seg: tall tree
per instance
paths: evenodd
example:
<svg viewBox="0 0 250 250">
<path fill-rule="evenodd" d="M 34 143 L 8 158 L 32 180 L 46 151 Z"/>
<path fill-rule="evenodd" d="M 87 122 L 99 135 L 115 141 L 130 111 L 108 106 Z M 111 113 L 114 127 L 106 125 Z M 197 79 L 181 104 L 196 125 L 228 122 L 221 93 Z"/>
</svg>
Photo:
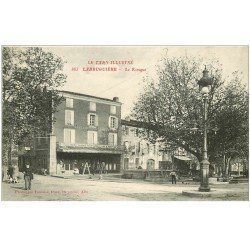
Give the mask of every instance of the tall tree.
<svg viewBox="0 0 250 250">
<path fill-rule="evenodd" d="M 132 117 L 148 125 L 141 135 L 153 141 L 160 137 L 169 147 L 181 147 L 195 156 L 201 161 L 202 155 L 202 150 L 203 142 L 202 138 L 203 118 L 203 106 L 202 99 L 197 82 L 201 77 L 204 62 L 201 58 L 175 57 L 165 57 L 159 67 L 157 72 L 158 78 L 155 80 L 148 77 L 144 79 L 145 87 L 134 106 Z M 233 112 L 230 111 L 231 120 L 225 118 L 226 112 L 229 102 L 233 99 L 235 113 L 239 114 L 246 122 L 248 119 L 248 114 L 245 109 L 247 106 L 244 101 L 244 110 L 241 105 L 245 97 L 245 88 L 236 73 L 229 79 L 222 79 L 223 71 L 219 61 L 210 61 L 207 65 L 211 79 L 211 85 L 208 103 L 208 127 L 213 128 L 217 126 L 220 130 L 219 135 L 212 140 L 210 132 L 209 137 L 209 154 L 214 154 L 213 147 L 218 151 L 222 152 L 222 148 L 214 146 L 220 143 L 227 144 L 228 140 L 246 140 L 247 127 L 239 134 L 233 123 Z M 226 125 L 235 132 L 229 134 L 224 132 L 221 119 L 225 119 L 230 124 Z"/>
<path fill-rule="evenodd" d="M 215 134 L 209 133 L 209 142 L 210 154 L 212 158 L 221 157 L 223 158 L 223 166 L 222 171 L 224 175 L 228 175 L 228 172 L 230 168 L 230 161 L 235 158 L 240 158 L 245 165 L 245 167 L 247 166 L 246 162 L 248 161 L 248 106 L 248 98 L 245 87 L 242 85 L 242 81 L 237 72 L 233 72 L 233 78 L 228 85 L 224 86 L 223 93 L 224 91 L 224 98 L 222 102 L 223 104 L 215 110 L 212 117 L 210 118 L 214 123 L 219 125 L 219 131 Z"/>
<path fill-rule="evenodd" d="M 62 72 L 64 63 L 61 58 L 49 52 L 44 51 L 42 48 L 34 47 L 15 48 L 11 47 L 3 47 L 2 53 L 3 57 L 3 97 L 2 101 L 3 113 L 3 158 L 7 159 L 8 165 L 11 166 L 11 155 L 13 148 L 24 143 L 35 135 L 44 135 L 49 132 L 52 120 L 51 115 L 56 109 L 61 100 L 58 94 L 57 87 L 62 86 L 66 81 L 66 77 Z"/>
</svg>

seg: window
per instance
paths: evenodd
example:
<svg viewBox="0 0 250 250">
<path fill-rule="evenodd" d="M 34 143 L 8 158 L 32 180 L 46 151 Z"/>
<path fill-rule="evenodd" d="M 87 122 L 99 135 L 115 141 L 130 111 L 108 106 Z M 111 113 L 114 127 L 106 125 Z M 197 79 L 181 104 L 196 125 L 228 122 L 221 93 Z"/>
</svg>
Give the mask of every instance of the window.
<svg viewBox="0 0 250 250">
<path fill-rule="evenodd" d="M 96 103 L 90 102 L 90 111 L 96 111 Z"/>
<path fill-rule="evenodd" d="M 90 126 L 95 126 L 95 115 L 90 115 Z"/>
<path fill-rule="evenodd" d="M 73 129 L 64 129 L 64 143 L 67 144 L 74 144 L 75 142 L 75 130 Z"/>
<path fill-rule="evenodd" d="M 112 114 L 116 114 L 116 106 L 110 106 L 110 113 Z"/>
<path fill-rule="evenodd" d="M 117 144 L 117 134 L 115 133 L 109 133 L 108 144 L 108 145 L 112 146 L 116 146 Z"/>
<path fill-rule="evenodd" d="M 65 125 L 74 125 L 74 111 L 72 110 L 65 110 Z"/>
<path fill-rule="evenodd" d="M 90 114 L 92 113 L 88 114 L 88 125 L 93 127 L 97 127 L 98 125 L 98 116 L 95 114 Z"/>
<path fill-rule="evenodd" d="M 69 98 L 66 98 L 66 107 L 71 108 L 73 108 L 73 99 Z"/>
<path fill-rule="evenodd" d="M 96 145 L 97 143 L 97 132 L 95 131 L 88 131 L 88 135 L 86 136 L 88 136 L 87 141 L 88 139 L 88 144 L 92 145 Z"/>
<path fill-rule="evenodd" d="M 114 129 L 117 128 L 117 124 L 118 126 L 117 122 L 117 118 L 116 117 L 112 117 L 111 115 L 110 119 L 110 123 L 109 124 L 110 128 Z"/>
</svg>

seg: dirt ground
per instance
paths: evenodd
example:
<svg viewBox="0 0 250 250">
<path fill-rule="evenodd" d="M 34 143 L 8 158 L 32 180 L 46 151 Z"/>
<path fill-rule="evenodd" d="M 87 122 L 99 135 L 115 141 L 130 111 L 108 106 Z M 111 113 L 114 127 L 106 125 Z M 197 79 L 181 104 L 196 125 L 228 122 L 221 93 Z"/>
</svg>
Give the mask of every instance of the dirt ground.
<svg viewBox="0 0 250 250">
<path fill-rule="evenodd" d="M 22 180 L 18 183 L 14 184 L 10 184 L 6 182 L 2 182 L 2 201 L 186 201 L 205 200 L 203 201 L 213 200 L 217 201 L 224 200 L 232 200 L 249 201 L 249 195 L 248 184 L 217 184 L 211 185 L 211 189 L 220 191 L 219 195 L 212 197 L 190 197 L 182 195 L 182 191 L 197 190 L 199 185 L 195 184 L 187 184 L 177 183 L 175 186 L 170 183 L 156 183 L 139 180 L 128 180 L 117 178 L 109 178 L 105 176 L 102 180 L 98 180 L 98 176 L 94 176 L 91 180 L 87 177 L 79 179 L 66 179 L 47 176 L 35 175 L 31 190 L 24 190 L 24 181 Z"/>
</svg>

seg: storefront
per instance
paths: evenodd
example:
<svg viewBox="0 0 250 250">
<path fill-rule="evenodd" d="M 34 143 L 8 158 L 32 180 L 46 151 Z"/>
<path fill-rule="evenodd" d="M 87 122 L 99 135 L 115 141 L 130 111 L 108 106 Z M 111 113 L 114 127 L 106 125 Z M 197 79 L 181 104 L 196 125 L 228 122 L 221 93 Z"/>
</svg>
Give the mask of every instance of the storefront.
<svg viewBox="0 0 250 250">
<path fill-rule="evenodd" d="M 121 165 L 121 161 L 122 149 L 119 147 L 112 147 L 99 145 L 97 146 L 83 145 L 76 147 L 62 146 L 57 148 L 57 166 L 56 173 L 60 175 L 60 174 L 64 174 L 69 175 L 73 174 L 76 172 L 80 174 L 84 173 L 83 172 L 84 166 L 87 162 L 91 173 L 98 173 L 102 163 L 102 166 L 105 166 L 104 169 L 107 173 L 115 173 L 120 172 Z"/>
</svg>

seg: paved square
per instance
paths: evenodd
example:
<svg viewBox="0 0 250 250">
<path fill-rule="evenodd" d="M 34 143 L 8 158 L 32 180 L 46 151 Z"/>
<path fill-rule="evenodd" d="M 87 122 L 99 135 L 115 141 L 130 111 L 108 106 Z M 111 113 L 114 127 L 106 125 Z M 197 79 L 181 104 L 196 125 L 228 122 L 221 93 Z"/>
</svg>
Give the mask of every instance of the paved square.
<svg viewBox="0 0 250 250">
<path fill-rule="evenodd" d="M 175 201 L 216 200 L 239 200 L 248 201 L 249 199 L 248 184 L 217 184 L 211 185 L 211 189 L 219 190 L 220 195 L 216 197 L 189 197 L 182 195 L 182 191 L 194 190 L 198 189 L 198 184 L 187 184 L 177 183 L 175 186 L 168 182 L 166 183 L 155 183 L 142 180 L 131 180 L 116 178 L 111 178 L 105 175 L 103 180 L 98 180 L 98 176 L 94 176 L 91 180 L 86 176 L 77 178 L 67 179 L 59 178 L 48 176 L 35 175 L 31 190 L 24 190 L 24 181 L 22 180 L 16 184 L 9 184 L 5 182 L 2 183 L 2 200 L 5 201 L 127 201 Z"/>
</svg>

